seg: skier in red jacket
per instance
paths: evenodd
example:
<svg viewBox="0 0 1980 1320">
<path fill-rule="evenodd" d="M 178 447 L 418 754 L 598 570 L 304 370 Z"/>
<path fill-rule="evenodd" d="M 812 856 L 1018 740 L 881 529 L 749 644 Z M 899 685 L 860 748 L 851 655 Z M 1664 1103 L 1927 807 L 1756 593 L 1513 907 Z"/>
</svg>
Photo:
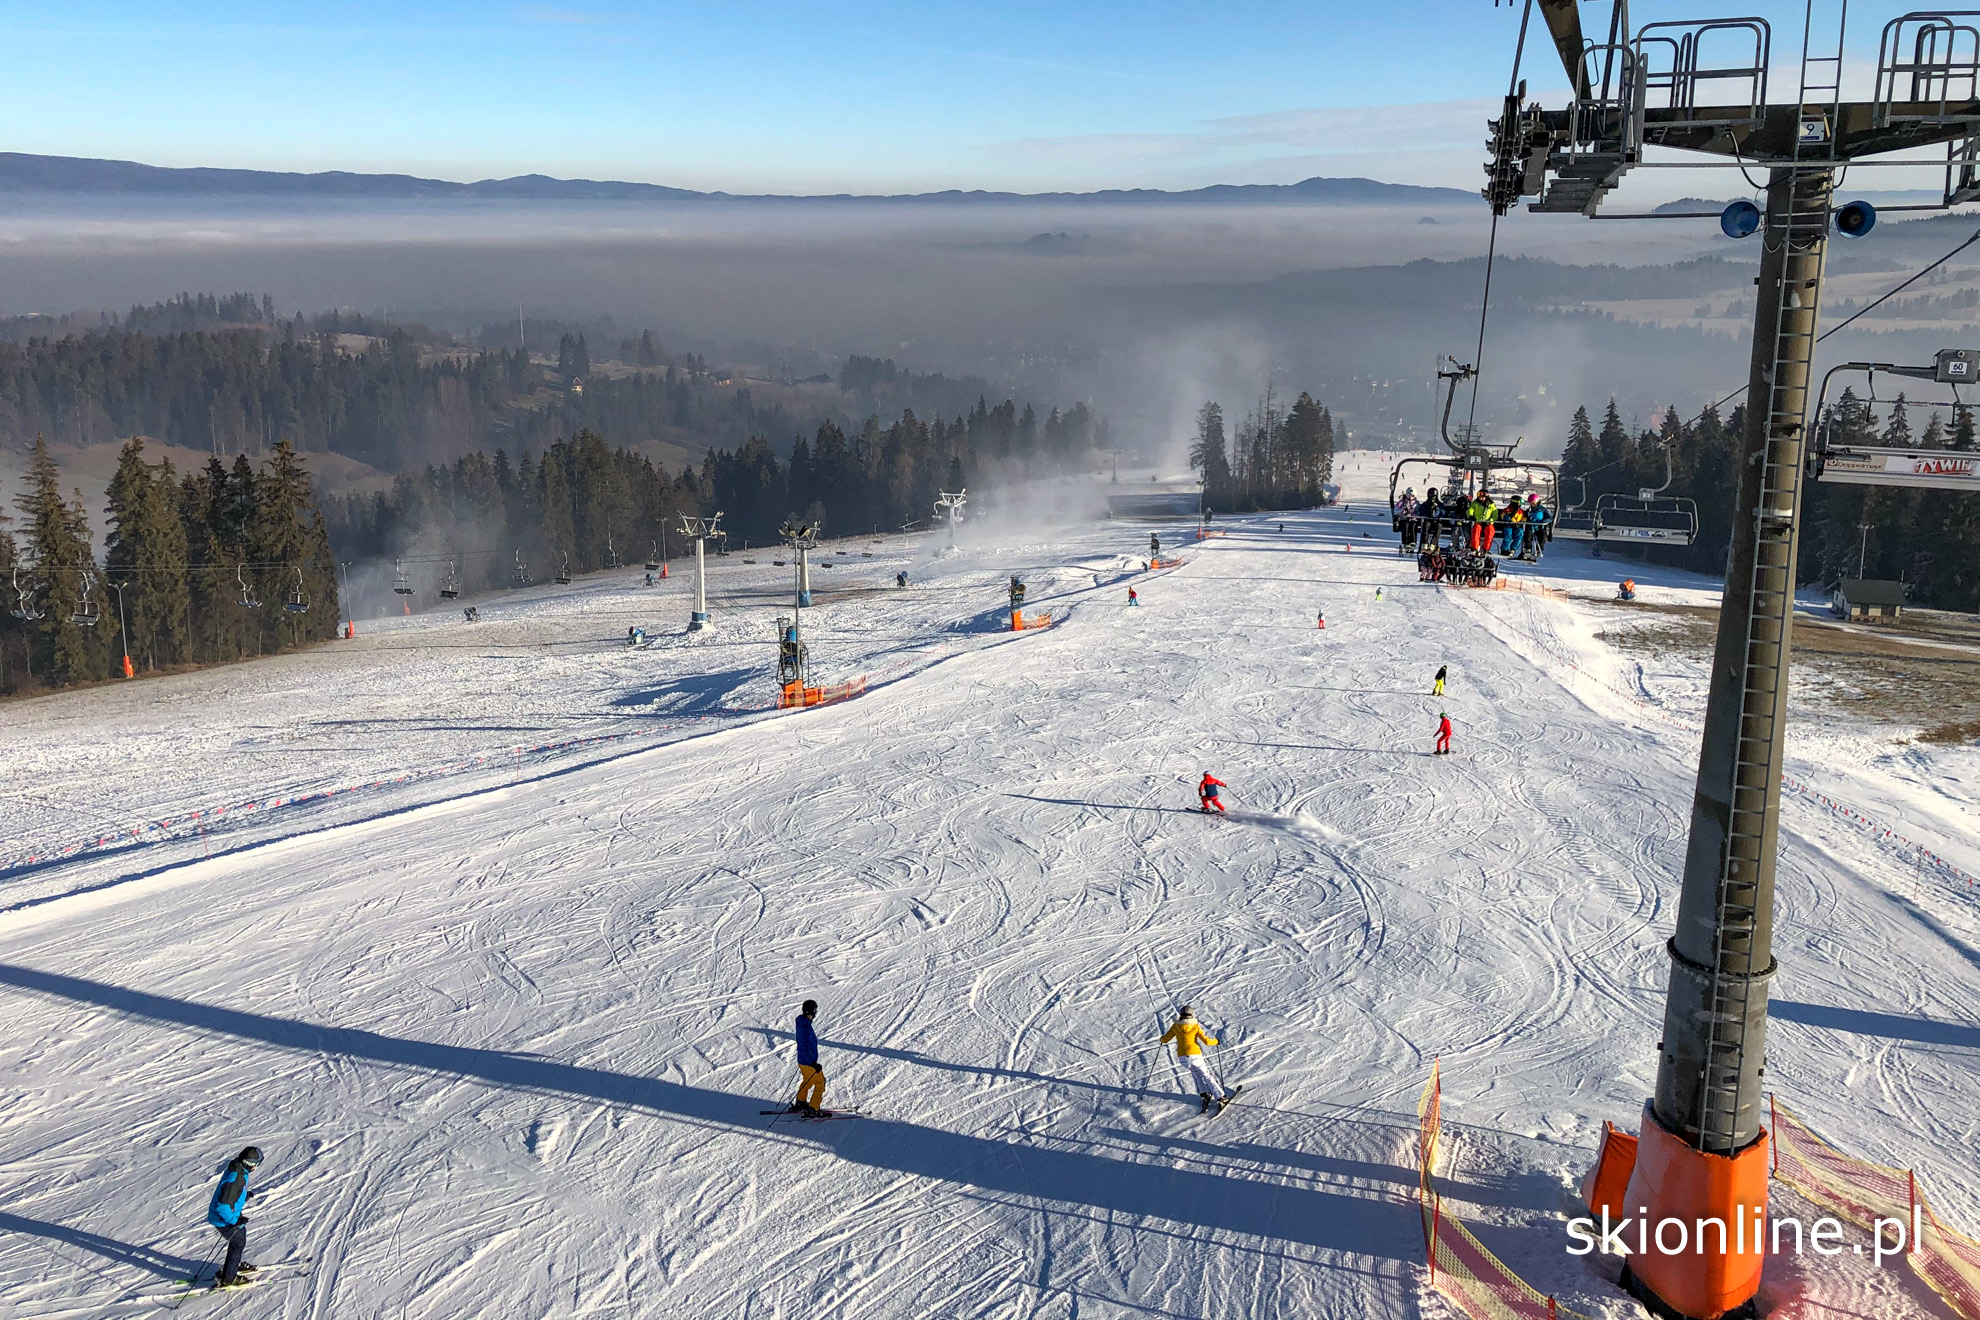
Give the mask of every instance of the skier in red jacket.
<svg viewBox="0 0 1980 1320">
<path fill-rule="evenodd" d="M 1214 807 L 1220 814 L 1225 810 L 1219 798 L 1218 789 L 1226 785 L 1206 771 L 1199 786 L 1200 809 L 1207 814 Z"/>
<path fill-rule="evenodd" d="M 1450 744 L 1452 733 L 1452 724 L 1446 712 L 1440 712 L 1440 721 L 1438 729 L 1435 750 L 1435 754 L 1448 754 L 1451 750 Z"/>
</svg>

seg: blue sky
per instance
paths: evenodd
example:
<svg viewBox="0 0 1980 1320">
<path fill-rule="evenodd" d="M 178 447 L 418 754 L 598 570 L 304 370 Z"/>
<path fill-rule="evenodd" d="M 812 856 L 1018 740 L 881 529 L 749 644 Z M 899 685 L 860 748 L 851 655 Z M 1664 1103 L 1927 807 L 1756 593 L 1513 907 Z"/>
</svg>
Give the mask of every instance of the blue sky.
<svg viewBox="0 0 1980 1320">
<path fill-rule="evenodd" d="M 1519 10 L 1483 0 L 1310 0 L 1239 5 L 1080 3 L 632 3 L 584 0 L 528 5 L 321 0 L 317 4 L 81 3 L 0 4 L 8 35 L 9 150 L 189 165 L 406 172 L 461 180 L 524 173 L 620 178 L 735 191 L 905 191 L 967 186 L 1029 190 L 1291 181 L 1321 173 L 1476 188 L 1483 116 L 1504 89 Z M 1564 81 L 1540 69 L 1535 89 Z"/>
</svg>

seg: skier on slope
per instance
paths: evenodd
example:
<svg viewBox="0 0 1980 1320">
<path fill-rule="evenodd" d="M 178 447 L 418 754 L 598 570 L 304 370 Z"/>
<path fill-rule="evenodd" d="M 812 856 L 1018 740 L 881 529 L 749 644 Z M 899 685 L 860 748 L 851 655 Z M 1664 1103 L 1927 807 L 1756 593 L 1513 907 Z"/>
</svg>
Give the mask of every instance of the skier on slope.
<svg viewBox="0 0 1980 1320">
<path fill-rule="evenodd" d="M 1138 593 L 1134 587 L 1130 586 L 1128 593 L 1128 605 L 1134 607 L 1139 605 Z"/>
<path fill-rule="evenodd" d="M 1452 724 L 1446 712 L 1440 711 L 1440 721 L 1436 739 L 1435 754 L 1449 754 L 1451 750 Z"/>
<path fill-rule="evenodd" d="M 1160 1044 L 1174 1043 L 1178 1060 L 1187 1071 L 1198 1091 L 1202 1104 L 1201 1112 L 1208 1113 L 1215 1101 L 1221 1106 L 1227 1104 L 1236 1093 L 1226 1089 L 1211 1075 L 1203 1058 L 1202 1047 L 1206 1045 L 1214 1046 L 1219 1043 L 1217 1038 L 1209 1036 L 1196 1020 L 1191 1008 L 1186 1005 L 1180 1008 L 1178 1018 L 1161 1039 Z"/>
<path fill-rule="evenodd" d="M 222 1236 L 226 1246 L 226 1254 L 215 1286 L 222 1288 L 234 1287 L 245 1281 L 243 1276 L 252 1274 L 256 1267 L 242 1260 L 247 1240 L 247 1219 L 244 1213 L 246 1201 L 258 1192 L 250 1192 L 248 1185 L 251 1173 L 262 1163 L 263 1155 L 259 1147 L 249 1146 L 228 1162 L 210 1203 L 206 1221 Z"/>
<path fill-rule="evenodd" d="M 1159 559 L 1161 547 L 1158 533 L 1157 535 L 1152 533 L 1150 539 L 1150 554 L 1151 560 Z"/>
<path fill-rule="evenodd" d="M 1226 785 L 1206 771 L 1199 785 L 1200 810 L 1208 814 L 1214 807 L 1217 812 L 1221 813 L 1225 810 L 1220 800 L 1218 790 Z"/>
<path fill-rule="evenodd" d="M 1447 666 L 1441 664 L 1435 675 L 1432 696 L 1444 696 L 1447 673 Z"/>
<path fill-rule="evenodd" d="M 816 1116 L 826 1113 L 821 1109 L 825 1086 L 825 1076 L 819 1064 L 818 1043 L 813 1024 L 818 1006 L 815 1000 L 805 1000 L 795 1024 L 797 1059 L 801 1075 L 800 1087 L 789 1111 Z"/>
<path fill-rule="evenodd" d="M 1324 630 L 1326 625 L 1324 619 L 1324 609 L 1317 611 L 1317 630 Z"/>
</svg>

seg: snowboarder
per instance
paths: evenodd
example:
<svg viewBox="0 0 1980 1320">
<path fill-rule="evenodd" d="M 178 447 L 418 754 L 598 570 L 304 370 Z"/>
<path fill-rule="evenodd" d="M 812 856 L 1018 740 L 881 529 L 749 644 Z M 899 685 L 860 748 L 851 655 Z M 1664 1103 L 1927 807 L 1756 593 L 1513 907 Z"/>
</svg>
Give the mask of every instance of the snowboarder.
<svg viewBox="0 0 1980 1320">
<path fill-rule="evenodd" d="M 650 572 L 645 573 L 645 586 L 650 587 L 655 585 L 654 575 Z"/>
<path fill-rule="evenodd" d="M 1440 711 L 1440 722 L 1437 733 L 1435 754 L 1448 754 L 1451 750 L 1452 724 L 1446 712 Z"/>
<path fill-rule="evenodd" d="M 475 623 L 479 622 L 478 608 L 471 606 L 464 609 L 464 615 L 466 622 Z"/>
<path fill-rule="evenodd" d="M 1219 798 L 1219 788 L 1228 786 L 1222 781 L 1215 778 L 1206 770 L 1199 785 L 1200 810 L 1208 814 L 1214 807 L 1217 812 L 1221 813 L 1225 810 Z"/>
<path fill-rule="evenodd" d="M 1635 597 L 1635 584 L 1632 578 L 1627 578 L 1619 583 L 1617 598 L 1624 601 L 1633 601 Z"/>
<path fill-rule="evenodd" d="M 818 1006 L 815 1000 L 805 1000 L 795 1024 L 798 1063 L 802 1081 L 789 1112 L 821 1115 L 825 1113 L 820 1106 L 824 1096 L 825 1076 L 819 1064 L 818 1043 L 813 1024 Z"/>
<path fill-rule="evenodd" d="M 908 576 L 907 572 L 903 570 L 898 573 L 896 579 L 897 588 L 906 588 L 908 585 Z"/>
<path fill-rule="evenodd" d="M 1215 1046 L 1220 1042 L 1206 1033 L 1196 1020 L 1191 1008 L 1186 1005 L 1180 1008 L 1178 1018 L 1161 1039 L 1162 1044 L 1175 1043 L 1178 1061 L 1187 1071 L 1197 1089 L 1202 1102 L 1202 1112 L 1208 1113 L 1214 1102 L 1227 1103 L 1232 1094 L 1212 1077 L 1203 1058 L 1202 1049 L 1203 1045 Z"/>
<path fill-rule="evenodd" d="M 1447 673 L 1447 666 L 1440 665 L 1434 680 L 1432 696 L 1444 696 Z"/>
<path fill-rule="evenodd" d="M 1134 587 L 1130 586 L 1128 593 L 1128 605 L 1131 607 L 1137 607 L 1139 603 L 1138 593 Z"/>
<path fill-rule="evenodd" d="M 242 1259 L 247 1240 L 247 1219 L 244 1213 L 246 1201 L 258 1192 L 250 1192 L 248 1185 L 251 1174 L 264 1160 L 259 1147 L 249 1146 L 228 1162 L 210 1203 L 207 1221 L 221 1236 L 226 1246 L 226 1253 L 217 1281 L 216 1287 L 229 1288 L 243 1282 L 242 1276 L 252 1274 L 256 1268 Z"/>
</svg>

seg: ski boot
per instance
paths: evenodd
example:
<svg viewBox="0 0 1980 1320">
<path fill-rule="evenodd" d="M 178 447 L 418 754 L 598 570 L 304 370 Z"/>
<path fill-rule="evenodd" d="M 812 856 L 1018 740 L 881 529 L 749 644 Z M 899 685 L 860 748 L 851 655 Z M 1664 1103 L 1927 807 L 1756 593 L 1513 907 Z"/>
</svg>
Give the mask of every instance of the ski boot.
<svg viewBox="0 0 1980 1320">
<path fill-rule="evenodd" d="M 1200 1113 L 1206 1114 L 1210 1113 L 1213 1105 L 1213 1097 L 1208 1093 L 1200 1093 L 1201 1105 Z"/>
</svg>

